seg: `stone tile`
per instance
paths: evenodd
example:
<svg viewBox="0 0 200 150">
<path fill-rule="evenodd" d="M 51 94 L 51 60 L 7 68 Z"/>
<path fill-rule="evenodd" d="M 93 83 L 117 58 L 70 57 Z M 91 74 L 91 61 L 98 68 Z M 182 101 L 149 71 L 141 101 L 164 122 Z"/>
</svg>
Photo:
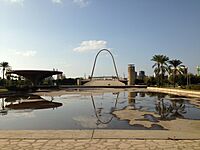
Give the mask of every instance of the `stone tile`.
<svg viewBox="0 0 200 150">
<path fill-rule="evenodd" d="M 118 148 L 123 149 L 128 149 L 132 146 L 131 145 L 123 143 L 120 143 L 118 146 Z"/>
<path fill-rule="evenodd" d="M 72 149 L 78 150 L 81 149 L 89 149 L 93 150 L 96 149 L 100 150 L 113 149 L 118 149 L 147 150 L 172 149 L 176 150 L 181 149 L 200 150 L 200 140 L 147 140 L 142 140 L 126 139 L 128 138 L 123 139 L 119 139 L 115 138 L 109 139 L 108 138 L 104 139 L 92 139 L 88 138 L 82 139 L 71 139 L 61 138 L 55 139 L 57 138 L 51 139 L 53 138 L 47 139 L 39 139 L 35 138 L 31 139 L 18 138 L 16 139 L 0 139 L 0 150 L 7 149 L 17 150 L 20 149 L 29 150 L 35 149 L 42 150 L 53 149 L 51 150 Z"/>
</svg>

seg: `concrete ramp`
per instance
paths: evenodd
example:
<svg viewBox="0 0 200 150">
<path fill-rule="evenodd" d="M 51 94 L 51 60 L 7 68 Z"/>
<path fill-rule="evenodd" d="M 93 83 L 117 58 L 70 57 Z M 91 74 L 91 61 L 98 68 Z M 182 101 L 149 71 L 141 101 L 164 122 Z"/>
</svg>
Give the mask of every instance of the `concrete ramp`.
<svg viewBox="0 0 200 150">
<path fill-rule="evenodd" d="M 84 84 L 84 86 L 124 86 L 126 85 L 118 80 L 92 80 Z"/>
</svg>

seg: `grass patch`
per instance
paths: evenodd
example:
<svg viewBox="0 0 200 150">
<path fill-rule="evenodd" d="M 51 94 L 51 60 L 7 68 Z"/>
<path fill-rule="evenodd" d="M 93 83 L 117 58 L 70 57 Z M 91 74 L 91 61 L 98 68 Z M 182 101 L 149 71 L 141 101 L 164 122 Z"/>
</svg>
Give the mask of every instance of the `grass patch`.
<svg viewBox="0 0 200 150">
<path fill-rule="evenodd" d="M 200 85 L 191 85 L 189 87 L 185 87 L 187 88 L 185 89 L 194 90 L 200 91 Z"/>
</svg>

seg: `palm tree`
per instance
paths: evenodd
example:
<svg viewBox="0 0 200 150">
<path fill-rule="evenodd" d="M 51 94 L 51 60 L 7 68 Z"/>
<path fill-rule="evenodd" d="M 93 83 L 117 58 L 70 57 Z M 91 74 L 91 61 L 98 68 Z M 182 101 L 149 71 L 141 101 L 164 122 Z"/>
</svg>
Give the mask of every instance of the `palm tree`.
<svg viewBox="0 0 200 150">
<path fill-rule="evenodd" d="M 8 63 L 9 62 L 1 62 L 0 65 L 1 68 L 2 66 L 3 70 L 3 79 L 4 81 L 4 77 L 6 68 L 10 67 Z"/>
<path fill-rule="evenodd" d="M 168 67 L 167 66 L 167 62 L 169 59 L 167 56 L 163 55 L 154 55 L 152 59 L 150 60 L 155 62 L 155 64 L 151 67 L 156 69 L 154 69 L 154 72 L 156 76 L 158 81 L 158 85 L 163 84 L 163 80 L 165 72 L 166 72 Z"/>
<path fill-rule="evenodd" d="M 182 69 L 186 66 L 180 64 L 182 64 L 182 61 L 175 59 L 173 60 L 168 61 L 169 65 L 170 63 L 169 67 L 170 73 L 171 73 L 173 77 L 173 82 L 175 88 L 176 81 L 176 78 L 178 74 L 182 74 L 184 70 Z"/>
</svg>

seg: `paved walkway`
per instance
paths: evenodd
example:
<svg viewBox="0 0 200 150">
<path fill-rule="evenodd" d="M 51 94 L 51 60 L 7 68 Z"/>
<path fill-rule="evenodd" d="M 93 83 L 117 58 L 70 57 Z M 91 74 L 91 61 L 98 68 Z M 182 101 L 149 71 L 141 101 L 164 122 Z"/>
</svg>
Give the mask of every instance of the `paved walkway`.
<svg viewBox="0 0 200 150">
<path fill-rule="evenodd" d="M 171 88 L 165 88 L 151 87 L 147 87 L 147 90 L 155 92 L 160 92 L 170 94 L 180 95 L 182 96 L 193 97 L 200 98 L 200 91 L 190 90 L 181 89 Z"/>
<path fill-rule="evenodd" d="M 153 131 L 143 130 L 139 131 L 129 130 L 0 130 L 0 150 L 55 150 L 64 149 L 80 150 L 78 149 L 103 150 L 114 149 L 153 150 L 165 149 L 172 150 L 200 150 L 200 134 L 198 131 L 196 134 L 188 132 L 181 132 L 159 131 Z"/>
<path fill-rule="evenodd" d="M 60 140 L 53 139 L 55 140 L 47 139 L 0 139 L 0 149 L 3 150 L 54 150 L 69 149 L 78 150 L 82 149 L 95 150 L 95 149 L 99 150 L 120 149 L 141 150 L 159 150 L 163 149 L 174 150 L 200 150 L 200 140 L 142 140 L 120 139 L 82 139 L 78 140 L 72 139 L 58 139 Z"/>
</svg>

